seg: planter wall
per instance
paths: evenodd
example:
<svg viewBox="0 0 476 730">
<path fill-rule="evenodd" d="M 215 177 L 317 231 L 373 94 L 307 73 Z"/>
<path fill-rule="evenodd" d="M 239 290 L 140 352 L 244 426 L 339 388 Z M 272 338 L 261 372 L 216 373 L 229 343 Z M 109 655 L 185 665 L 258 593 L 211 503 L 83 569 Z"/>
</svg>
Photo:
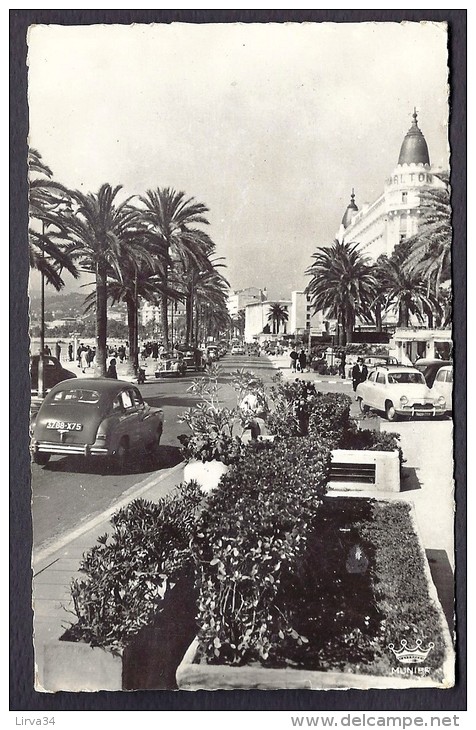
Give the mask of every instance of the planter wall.
<svg viewBox="0 0 476 730">
<path fill-rule="evenodd" d="M 400 464 L 398 451 L 344 450 L 334 450 L 330 453 L 332 457 L 331 468 L 331 476 L 327 487 L 331 492 L 337 490 L 341 492 L 350 491 L 381 492 L 400 492 Z"/>
<path fill-rule="evenodd" d="M 43 689 L 48 692 L 66 691 L 75 692 L 82 691 L 89 692 L 101 690 L 118 691 L 122 690 L 122 658 L 100 648 L 92 648 L 86 644 L 78 642 L 69 642 L 57 640 L 46 645 L 44 653 L 43 682 Z"/>
<path fill-rule="evenodd" d="M 68 691 L 77 692 L 81 691 L 88 692 L 103 690 L 113 691 L 154 689 L 169 690 L 177 689 L 175 674 L 184 653 L 196 633 L 195 621 L 197 592 L 194 586 L 194 575 L 191 573 L 183 576 L 165 597 L 163 608 L 154 625 L 145 627 L 134 637 L 121 656 L 116 656 L 101 648 L 93 648 L 86 643 L 60 640 L 48 643 L 45 647 L 42 683 L 42 689 L 47 692 Z"/>
<path fill-rule="evenodd" d="M 228 466 L 219 461 L 214 460 L 205 462 L 198 460 L 191 460 L 184 466 L 184 482 L 195 481 L 199 484 L 202 492 L 206 494 L 216 489 L 221 478 L 228 470 Z"/>
</svg>

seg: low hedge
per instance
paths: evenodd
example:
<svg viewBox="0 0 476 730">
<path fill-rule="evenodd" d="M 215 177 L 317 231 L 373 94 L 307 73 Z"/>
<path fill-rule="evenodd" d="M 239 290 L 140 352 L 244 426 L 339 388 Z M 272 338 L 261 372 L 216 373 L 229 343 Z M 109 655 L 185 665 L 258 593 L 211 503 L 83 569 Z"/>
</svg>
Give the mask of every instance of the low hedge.
<svg viewBox="0 0 476 730">
<path fill-rule="evenodd" d="M 440 679 L 445 650 L 438 611 L 429 596 L 424 569 L 424 558 L 409 518 L 409 506 L 402 503 L 384 503 L 362 498 L 327 498 L 318 511 L 298 506 L 303 492 L 293 505 L 296 530 L 270 530 L 271 521 L 266 514 L 266 503 L 272 504 L 273 498 L 268 492 L 263 502 L 244 512 L 242 504 L 236 505 L 235 524 L 231 521 L 232 506 L 228 506 L 226 528 L 220 537 L 219 526 L 222 510 L 211 515 L 206 511 L 195 547 L 199 568 L 199 656 L 207 662 L 237 665 L 257 662 L 265 666 L 289 666 L 326 671 L 335 669 L 381 675 L 391 674 L 398 665 L 389 644 L 399 647 L 403 638 L 412 646 L 420 638 L 424 647 L 433 642 L 434 646 L 425 663 L 432 676 Z M 264 532 L 260 527 L 263 512 L 268 519 Z"/>
<path fill-rule="evenodd" d="M 201 516 L 193 542 L 193 548 L 198 570 L 199 596 L 198 612 L 200 652 L 209 662 L 239 664 L 255 660 L 276 661 L 278 652 L 287 642 L 299 644 L 307 640 L 295 631 L 286 608 L 283 589 L 291 581 L 300 557 L 304 553 L 310 526 L 315 523 L 328 478 L 330 455 L 316 440 L 309 438 L 294 438 L 282 443 L 248 453 L 248 457 L 232 467 L 229 473 L 222 479 L 219 491 L 211 496 Z"/>
<path fill-rule="evenodd" d="M 393 432 L 380 432 L 372 430 L 359 430 L 356 428 L 345 433 L 341 442 L 340 448 L 346 449 L 380 451 L 391 451 L 398 450 L 400 462 L 401 466 L 404 462 L 403 452 L 399 443 L 400 439 L 400 434 Z"/>
<path fill-rule="evenodd" d="M 71 593 L 77 622 L 68 629 L 64 638 L 73 641 L 83 641 L 119 654 L 141 628 L 150 624 L 160 611 L 165 594 L 192 564 L 189 542 L 203 498 L 198 485 L 191 483 L 179 487 L 174 493 L 161 499 L 156 503 L 136 499 L 111 517 L 112 533 L 98 537 L 97 544 L 85 553 L 78 569 L 85 577 L 72 580 Z"/>
</svg>

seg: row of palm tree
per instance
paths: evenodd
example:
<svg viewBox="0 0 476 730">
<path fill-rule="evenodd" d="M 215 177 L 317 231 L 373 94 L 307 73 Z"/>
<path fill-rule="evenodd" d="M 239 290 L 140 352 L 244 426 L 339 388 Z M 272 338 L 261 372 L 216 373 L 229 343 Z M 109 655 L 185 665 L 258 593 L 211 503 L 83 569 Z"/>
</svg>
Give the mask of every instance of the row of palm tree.
<svg viewBox="0 0 476 730">
<path fill-rule="evenodd" d="M 77 278 L 81 272 L 93 273 L 96 289 L 87 299 L 87 305 L 96 311 L 96 359 L 98 374 L 105 374 L 107 331 L 107 303 L 126 302 L 131 359 L 137 365 L 138 302 L 140 297 L 160 306 L 163 340 L 167 347 L 170 343 L 168 316 L 169 302 L 185 301 L 187 316 L 186 337 L 187 343 L 197 342 L 200 335 L 227 327 L 229 322 L 226 306 L 228 283 L 219 270 L 225 265 L 214 256 L 215 246 L 208 234 L 197 225 L 209 225 L 206 206 L 170 188 L 151 189 L 143 196 L 128 198 L 120 203 L 118 199 L 122 186 L 102 185 L 97 193 L 84 193 L 78 190 L 69 190 L 52 180 L 52 174 L 37 151 L 30 149 L 30 219 L 41 224 L 39 232 L 33 223 L 30 228 L 30 265 L 40 271 L 48 282 L 58 290 L 63 286 L 62 271 L 66 270 Z"/>
<path fill-rule="evenodd" d="M 310 298 L 314 312 L 323 311 L 329 317 L 337 320 L 341 345 L 351 341 L 357 318 L 375 324 L 377 329 L 381 330 L 383 313 L 398 312 L 398 326 L 408 327 L 412 315 L 421 323 L 426 323 L 430 326 L 447 326 L 451 318 L 451 255 L 452 237 L 449 178 L 447 172 L 439 177 L 444 184 L 438 188 L 424 188 L 420 195 L 420 217 L 418 233 L 397 245 L 390 256 L 381 255 L 374 264 L 359 251 L 359 243 L 334 241 L 331 247 L 319 247 L 313 255 L 314 263 L 305 271 L 311 278 L 306 290 Z"/>
</svg>

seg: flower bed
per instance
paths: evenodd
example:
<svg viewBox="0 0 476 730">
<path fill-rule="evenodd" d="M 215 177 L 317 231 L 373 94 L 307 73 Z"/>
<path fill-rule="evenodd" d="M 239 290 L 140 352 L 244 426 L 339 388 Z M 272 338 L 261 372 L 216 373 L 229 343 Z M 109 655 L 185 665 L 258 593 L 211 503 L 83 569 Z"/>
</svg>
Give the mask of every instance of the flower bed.
<svg viewBox="0 0 476 730">
<path fill-rule="evenodd" d="M 317 520 L 309 522 L 307 537 L 283 567 L 283 556 L 271 553 L 273 541 L 268 525 L 265 542 L 257 521 L 246 532 L 256 532 L 253 566 L 261 587 L 250 594 L 240 555 L 233 555 L 238 540 L 230 540 L 226 526 L 219 545 L 220 559 L 213 558 L 201 571 L 199 618 L 200 630 L 193 650 L 177 673 L 179 688 L 216 688 L 242 687 L 243 678 L 251 686 L 274 688 L 281 687 L 366 686 L 452 686 L 452 650 L 448 632 L 436 596 L 408 504 L 346 497 L 325 499 Z M 403 639 L 412 648 L 418 643 L 431 649 L 424 663 L 412 666 L 400 664 L 391 647 L 399 648 Z M 275 577 L 268 589 L 262 576 Z M 265 601 L 264 589 L 273 600 Z M 201 559 L 207 557 L 202 548 Z"/>
</svg>

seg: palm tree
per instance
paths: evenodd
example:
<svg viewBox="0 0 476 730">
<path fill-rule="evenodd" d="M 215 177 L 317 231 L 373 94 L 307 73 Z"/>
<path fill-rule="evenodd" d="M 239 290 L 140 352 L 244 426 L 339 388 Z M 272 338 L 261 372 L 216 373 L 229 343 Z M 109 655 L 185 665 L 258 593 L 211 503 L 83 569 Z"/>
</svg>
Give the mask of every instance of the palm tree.
<svg viewBox="0 0 476 730">
<path fill-rule="evenodd" d="M 40 230 L 36 230 L 34 225 L 29 225 L 29 258 L 30 268 L 36 269 L 44 276 L 46 283 L 50 284 L 58 291 L 65 285 L 61 275 L 63 269 L 68 271 L 75 279 L 79 274 L 72 260 L 65 250 L 65 233 L 62 228 L 60 219 L 58 214 L 61 208 L 70 204 L 67 188 L 52 179 L 52 171 L 43 161 L 39 152 L 31 147 L 28 153 L 29 181 L 29 215 L 30 221 L 38 221 Z"/>
<path fill-rule="evenodd" d="M 138 210 L 130 206 L 129 199 L 120 204 L 115 203 L 115 199 L 122 186 L 112 187 L 108 184 L 103 184 L 97 194 L 72 191 L 71 195 L 75 204 L 74 212 L 63 214 L 63 223 L 69 234 L 70 244 L 68 250 L 73 259 L 77 260 L 82 270 L 95 274 L 96 298 L 96 368 L 98 375 L 105 376 L 106 366 L 107 315 L 107 288 L 108 276 L 112 274 L 122 281 L 121 265 L 126 251 L 129 257 L 139 256 L 143 248 L 141 234 L 140 214 Z"/>
<path fill-rule="evenodd" d="M 231 324 L 233 328 L 233 336 L 237 332 L 240 339 L 242 339 L 244 335 L 245 327 L 245 309 L 240 309 L 235 316 L 231 319 Z"/>
<path fill-rule="evenodd" d="M 312 257 L 315 261 L 306 271 L 312 278 L 306 289 L 311 301 L 313 312 L 325 311 L 328 317 L 338 320 L 340 345 L 352 342 L 352 334 L 357 316 L 369 319 L 370 307 L 375 298 L 376 290 L 376 280 L 372 270 L 367 261 L 359 252 L 357 243 L 341 243 L 336 239 L 331 247 L 318 247 Z"/>
<path fill-rule="evenodd" d="M 436 176 L 442 181 L 442 187 L 423 187 L 420 193 L 420 209 L 421 217 L 416 235 L 408 239 L 410 249 L 404 265 L 407 271 L 413 270 L 422 275 L 425 280 L 431 285 L 434 293 L 438 293 L 441 284 L 451 279 L 451 257 L 452 235 L 449 175 L 447 171 Z"/>
<path fill-rule="evenodd" d="M 441 316 L 441 309 L 435 294 L 429 289 L 428 285 L 417 271 L 407 269 L 404 264 L 408 259 L 411 242 L 407 239 L 396 246 L 390 258 L 382 256 L 377 260 L 378 279 L 380 290 L 374 301 L 380 303 L 386 311 L 397 309 L 398 313 L 398 327 L 408 327 L 411 313 L 422 323 L 427 316 L 430 325 L 432 325 L 434 315 Z"/>
<path fill-rule="evenodd" d="M 195 340 L 197 345 L 201 334 L 203 338 L 208 335 L 217 336 L 229 328 L 231 320 L 227 307 L 229 284 L 222 274 L 216 268 L 222 264 L 210 262 L 208 269 L 200 272 L 195 289 Z"/>
<path fill-rule="evenodd" d="M 204 232 L 190 227 L 196 224 L 209 225 L 205 215 L 209 210 L 204 204 L 195 202 L 193 198 L 187 199 L 184 192 L 177 192 L 170 188 L 159 188 L 153 191 L 149 190 L 144 197 L 139 198 L 146 209 L 142 211 L 143 218 L 151 233 L 157 237 L 157 242 L 163 249 L 167 263 L 164 275 L 164 292 L 161 297 L 161 313 L 163 337 L 167 347 L 169 343 L 168 319 L 167 314 L 169 297 L 165 292 L 174 258 L 180 260 L 187 256 L 189 261 L 195 261 L 200 267 L 200 260 L 207 246 Z"/>
<path fill-rule="evenodd" d="M 280 325 L 283 324 L 284 326 L 284 332 L 286 332 L 286 324 L 288 320 L 288 314 L 287 309 L 278 303 L 275 303 L 270 306 L 268 315 L 267 319 L 273 323 L 273 334 L 278 334 Z"/>
</svg>

